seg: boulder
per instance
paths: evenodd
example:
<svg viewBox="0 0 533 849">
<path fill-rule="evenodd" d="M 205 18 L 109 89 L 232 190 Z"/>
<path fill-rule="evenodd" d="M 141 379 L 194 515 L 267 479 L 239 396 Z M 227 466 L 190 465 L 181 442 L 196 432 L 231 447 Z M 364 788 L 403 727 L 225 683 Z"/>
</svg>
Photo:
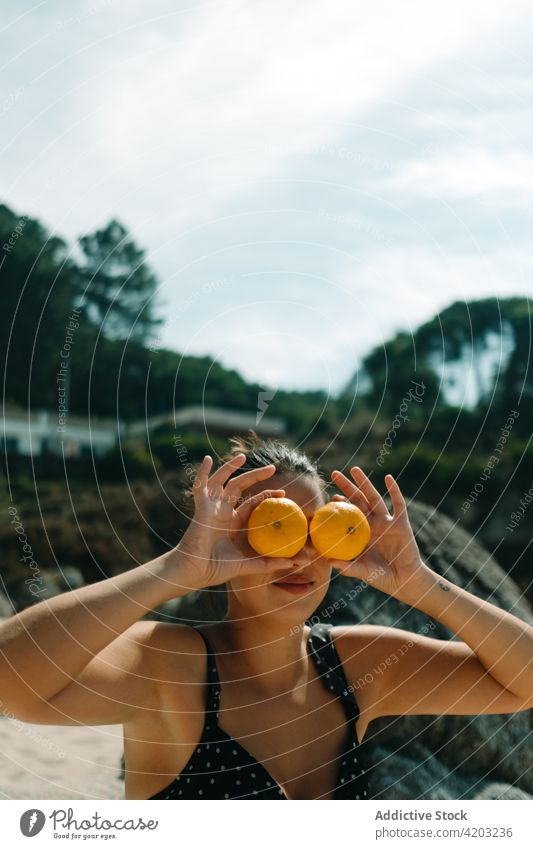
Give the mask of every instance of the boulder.
<svg viewBox="0 0 533 849">
<path fill-rule="evenodd" d="M 13 615 L 14 611 L 13 607 L 8 598 L 4 593 L 5 592 L 0 591 L 0 620 L 8 618 Z"/>
<path fill-rule="evenodd" d="M 35 591 L 23 580 L 13 581 L 6 586 L 6 594 L 10 608 L 10 615 L 40 601 L 51 598 L 63 592 L 81 588 L 85 583 L 81 571 L 76 567 L 67 565 L 54 570 L 48 569 L 39 569 L 35 574 Z M 0 602 L 0 617 L 2 607 Z"/>
</svg>

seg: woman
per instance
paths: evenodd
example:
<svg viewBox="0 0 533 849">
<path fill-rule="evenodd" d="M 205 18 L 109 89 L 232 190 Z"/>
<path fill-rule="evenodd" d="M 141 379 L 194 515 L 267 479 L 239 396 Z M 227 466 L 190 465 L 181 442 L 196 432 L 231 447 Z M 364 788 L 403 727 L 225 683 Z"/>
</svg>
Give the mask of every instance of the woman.
<svg viewBox="0 0 533 849">
<path fill-rule="evenodd" d="M 370 796 L 363 738 L 371 720 L 386 715 L 512 713 L 533 707 L 533 627 L 438 576 L 421 559 L 400 488 L 391 475 L 385 477 L 393 513 L 359 466 L 350 470 L 351 479 L 335 470 L 330 478 L 342 492 L 332 497 L 351 501 L 366 513 L 372 532 L 371 545 L 351 564 L 320 557 L 309 540 L 295 558 L 260 558 L 246 543 L 246 523 L 253 508 L 264 498 L 286 496 L 298 503 L 309 519 L 325 501 L 325 482 L 306 455 L 281 443 L 254 438 L 234 441 L 233 449 L 215 472 L 210 455 L 200 464 L 192 489 L 194 516 L 179 544 L 167 553 L 126 573 L 40 603 L 7 620 L 0 628 L 0 697 L 4 708 L 23 721 L 59 725 L 123 723 L 124 728 L 127 799 L 241 798 L 257 799 L 364 799 Z M 332 626 L 327 623 L 306 624 L 326 594 L 332 570 L 359 579 L 438 620 L 461 639 L 447 642 L 380 625 Z M 226 585 L 228 608 L 224 620 L 201 628 L 142 620 L 143 615 L 171 598 Z"/>
</svg>

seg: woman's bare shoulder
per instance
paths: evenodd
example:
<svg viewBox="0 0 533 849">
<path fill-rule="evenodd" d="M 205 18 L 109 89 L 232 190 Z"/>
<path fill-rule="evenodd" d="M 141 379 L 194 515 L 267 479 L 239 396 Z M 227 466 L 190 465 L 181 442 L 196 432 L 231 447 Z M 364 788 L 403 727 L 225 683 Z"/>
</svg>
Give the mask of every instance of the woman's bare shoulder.
<svg viewBox="0 0 533 849">
<path fill-rule="evenodd" d="M 388 637 L 397 633 L 397 629 L 381 625 L 365 625 L 336 625 L 330 630 L 339 659 L 342 665 L 346 680 L 356 699 L 360 713 L 357 731 L 360 740 L 362 740 L 371 721 L 379 716 L 379 675 L 377 671 L 384 654 L 385 645 Z"/>
<path fill-rule="evenodd" d="M 393 627 L 376 624 L 357 624 L 333 626 L 331 633 L 339 659 L 342 664 L 347 682 L 352 687 L 362 714 L 368 722 L 380 715 L 377 707 L 379 699 L 379 669 L 384 656 L 384 650 L 392 637 L 405 633 Z"/>
<path fill-rule="evenodd" d="M 131 637 L 142 644 L 145 664 L 153 671 L 157 670 L 162 682 L 176 683 L 177 681 L 200 682 L 205 678 L 206 664 L 206 653 L 205 644 L 200 633 L 190 625 L 144 620 L 130 627 Z"/>
<path fill-rule="evenodd" d="M 198 630 L 188 625 L 180 623 L 168 623 L 155 620 L 140 620 L 130 627 L 129 632 L 133 634 L 142 642 L 157 648 L 164 648 L 169 645 L 174 645 L 187 652 L 193 648 L 203 645 L 203 640 Z"/>
<path fill-rule="evenodd" d="M 353 671 L 359 671 L 363 668 L 376 665 L 383 661 L 384 653 L 403 645 L 410 646 L 421 640 L 423 641 L 429 639 L 416 633 L 392 626 L 365 623 L 354 625 L 341 625 L 332 627 L 332 635 L 342 663 L 346 662 Z"/>
<path fill-rule="evenodd" d="M 379 624 L 365 624 L 347 625 L 339 625 L 333 626 L 331 632 L 336 645 L 344 644 L 353 648 L 361 648 L 369 649 L 373 646 L 377 646 L 385 638 L 389 638 L 405 632 L 393 626 L 387 626 Z"/>
</svg>

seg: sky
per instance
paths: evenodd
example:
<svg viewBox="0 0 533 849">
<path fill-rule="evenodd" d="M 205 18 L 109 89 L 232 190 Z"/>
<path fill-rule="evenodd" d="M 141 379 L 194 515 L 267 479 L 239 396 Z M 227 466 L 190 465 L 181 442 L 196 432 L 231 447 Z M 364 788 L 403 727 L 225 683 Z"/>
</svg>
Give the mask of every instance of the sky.
<svg viewBox="0 0 533 849">
<path fill-rule="evenodd" d="M 33 215 L 71 243 L 117 216 L 143 248 L 160 281 L 155 304 L 165 323 L 157 344 L 187 354 L 209 354 L 247 378 L 272 388 L 323 389 L 335 393 L 349 381 L 365 353 L 401 329 L 409 332 L 456 299 L 533 294 L 533 68 L 530 60 L 533 10 L 529 2 L 368 2 L 358 0 L 238 2 L 89 1 L 21 2 L 3 7 L 0 28 L 1 61 L 0 128 L 2 200 L 22 215 Z"/>
</svg>

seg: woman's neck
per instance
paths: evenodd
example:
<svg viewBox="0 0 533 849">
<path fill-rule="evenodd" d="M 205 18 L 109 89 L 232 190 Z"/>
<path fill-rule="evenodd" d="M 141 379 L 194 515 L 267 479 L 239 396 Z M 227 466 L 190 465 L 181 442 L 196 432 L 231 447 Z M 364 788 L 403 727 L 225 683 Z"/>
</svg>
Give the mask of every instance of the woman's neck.
<svg viewBox="0 0 533 849">
<path fill-rule="evenodd" d="M 243 679 L 255 688 L 266 693 L 286 693 L 302 683 L 307 677 L 309 661 L 306 645 L 308 629 L 303 624 L 293 625 L 273 622 L 264 617 L 234 618 L 230 615 L 226 620 L 213 628 L 218 640 L 217 660 L 223 653 L 222 662 L 232 673 L 224 677 L 232 680 Z"/>
</svg>

